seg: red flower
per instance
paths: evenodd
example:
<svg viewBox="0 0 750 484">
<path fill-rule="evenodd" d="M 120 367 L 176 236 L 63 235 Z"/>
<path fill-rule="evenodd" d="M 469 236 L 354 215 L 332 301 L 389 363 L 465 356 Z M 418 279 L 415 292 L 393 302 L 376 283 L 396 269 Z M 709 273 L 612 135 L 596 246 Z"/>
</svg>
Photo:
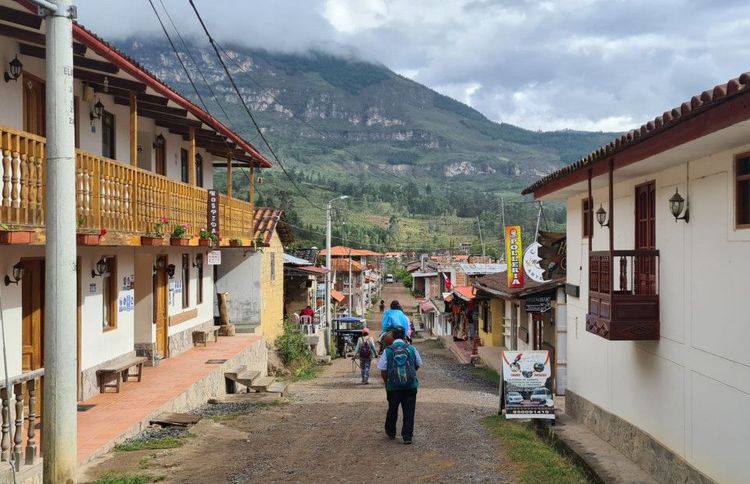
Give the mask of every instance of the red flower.
<svg viewBox="0 0 750 484">
<path fill-rule="evenodd" d="M 100 236 L 103 236 L 107 234 L 107 230 L 103 228 L 102 228 L 100 232 Z"/>
</svg>

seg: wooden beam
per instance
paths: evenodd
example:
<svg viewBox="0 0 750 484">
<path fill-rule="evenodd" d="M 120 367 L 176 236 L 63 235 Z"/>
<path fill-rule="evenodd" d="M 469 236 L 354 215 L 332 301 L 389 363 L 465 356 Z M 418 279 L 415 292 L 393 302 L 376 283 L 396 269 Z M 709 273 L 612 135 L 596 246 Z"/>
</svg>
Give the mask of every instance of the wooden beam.
<svg viewBox="0 0 750 484">
<path fill-rule="evenodd" d="M 175 116 L 187 116 L 187 110 L 179 108 L 154 104 L 146 102 L 142 99 L 142 95 L 139 93 L 138 98 L 139 109 L 154 111 Z M 123 97 L 118 95 L 114 97 L 114 104 L 125 106 L 130 106 L 130 101 L 129 97 Z"/>
<path fill-rule="evenodd" d="M 39 45 L 46 45 L 46 39 L 44 34 L 38 33 L 4 24 L 0 24 L 0 36 L 4 36 Z M 84 55 L 87 50 L 86 46 L 77 42 L 73 42 L 73 49 L 75 55 Z"/>
<path fill-rule="evenodd" d="M 87 84 L 92 86 L 96 92 L 119 97 L 126 100 L 127 104 L 125 105 L 129 105 L 129 90 L 115 87 L 110 85 L 105 92 L 103 84 L 95 83 L 96 82 L 86 81 Z M 139 102 L 143 102 L 156 105 L 155 109 L 162 109 L 162 106 L 167 106 L 169 100 L 164 97 L 147 94 L 139 92 L 138 97 Z"/>
<path fill-rule="evenodd" d="M 233 191 L 232 182 L 232 159 L 231 155 L 227 155 L 227 173 L 226 177 L 227 183 L 227 196 L 232 199 L 232 189 Z"/>
<path fill-rule="evenodd" d="M 119 68 L 113 64 L 105 61 L 100 61 L 76 55 L 74 57 L 74 66 L 84 68 L 101 71 L 111 74 L 115 74 L 119 72 Z M 46 58 L 46 48 L 19 42 L 19 53 L 23 55 L 44 59 Z"/>
<path fill-rule="evenodd" d="M 12 23 L 39 30 L 42 22 L 42 17 L 29 12 L 22 11 L 4 6 L 0 6 L 0 20 L 6 21 Z"/>
<path fill-rule="evenodd" d="M 74 77 L 85 81 L 104 85 L 106 77 L 108 86 L 116 87 L 130 91 L 135 91 L 139 93 L 145 92 L 146 88 L 145 84 L 100 73 L 86 70 L 79 68 L 74 68 Z"/>
<path fill-rule="evenodd" d="M 202 122 L 198 120 L 194 120 L 182 117 L 172 116 L 149 110 L 142 110 L 142 116 L 150 117 L 154 119 L 158 126 L 173 129 L 171 128 L 180 129 L 193 128 L 197 129 L 201 127 Z"/>
<path fill-rule="evenodd" d="M 196 183 L 196 149 L 195 130 L 191 126 L 189 133 L 190 133 L 189 146 L 188 159 L 189 167 L 189 184 L 194 186 Z"/>
<path fill-rule="evenodd" d="M 138 140 L 138 102 L 136 93 L 132 92 L 130 94 L 130 161 L 132 166 L 137 166 Z"/>
<path fill-rule="evenodd" d="M 250 177 L 249 175 L 250 180 L 249 187 L 248 200 L 251 206 L 251 212 L 254 213 L 254 208 L 255 190 L 254 185 L 255 181 L 254 172 L 254 165 L 250 165 Z"/>
</svg>

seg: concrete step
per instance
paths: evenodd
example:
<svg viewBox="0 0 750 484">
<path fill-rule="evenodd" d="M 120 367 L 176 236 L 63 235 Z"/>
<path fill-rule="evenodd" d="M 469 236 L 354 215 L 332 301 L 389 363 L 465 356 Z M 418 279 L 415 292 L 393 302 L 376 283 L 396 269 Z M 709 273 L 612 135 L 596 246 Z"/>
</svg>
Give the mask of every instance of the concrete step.
<svg viewBox="0 0 750 484">
<path fill-rule="evenodd" d="M 267 392 L 269 387 L 275 382 L 275 378 L 268 376 L 258 378 L 252 382 L 251 387 L 253 390 L 261 392 Z"/>
<path fill-rule="evenodd" d="M 254 370 L 249 370 L 244 366 L 240 366 L 237 370 L 229 372 L 225 372 L 224 377 L 249 388 L 253 387 L 252 386 L 253 382 L 259 378 L 261 374 L 260 371 Z"/>
<path fill-rule="evenodd" d="M 266 388 L 266 393 L 276 393 L 282 395 L 280 396 L 285 396 L 289 386 L 288 383 L 282 382 L 274 382 Z"/>
</svg>

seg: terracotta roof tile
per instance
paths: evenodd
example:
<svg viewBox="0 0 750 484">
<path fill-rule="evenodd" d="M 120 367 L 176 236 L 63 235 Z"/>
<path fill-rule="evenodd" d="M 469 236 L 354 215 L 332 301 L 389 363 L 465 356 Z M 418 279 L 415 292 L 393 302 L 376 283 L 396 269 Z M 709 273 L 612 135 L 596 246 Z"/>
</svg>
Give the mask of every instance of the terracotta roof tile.
<svg viewBox="0 0 750 484">
<path fill-rule="evenodd" d="M 254 229 L 253 240 L 256 241 L 260 240 L 262 246 L 268 246 L 275 230 L 277 231 L 281 240 L 282 244 L 286 245 L 293 240 L 291 229 L 286 220 L 284 211 L 279 209 L 265 208 L 256 208 L 254 215 Z"/>
</svg>

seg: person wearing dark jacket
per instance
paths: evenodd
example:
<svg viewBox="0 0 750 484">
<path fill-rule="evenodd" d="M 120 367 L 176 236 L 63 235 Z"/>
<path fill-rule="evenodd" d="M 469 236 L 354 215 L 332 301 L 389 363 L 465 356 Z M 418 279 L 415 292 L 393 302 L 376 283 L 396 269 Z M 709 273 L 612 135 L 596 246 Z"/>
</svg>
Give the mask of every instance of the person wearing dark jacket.
<svg viewBox="0 0 750 484">
<path fill-rule="evenodd" d="M 383 338 L 385 349 L 381 354 L 377 367 L 381 372 L 381 376 L 386 386 L 388 406 L 385 424 L 385 432 L 390 439 L 395 439 L 399 405 L 403 415 L 402 434 L 404 444 L 411 444 L 413 439 L 414 419 L 418 386 L 417 371 L 422 365 L 422 359 L 416 348 L 405 341 L 405 334 L 401 328 L 397 327 L 386 334 Z"/>
</svg>

